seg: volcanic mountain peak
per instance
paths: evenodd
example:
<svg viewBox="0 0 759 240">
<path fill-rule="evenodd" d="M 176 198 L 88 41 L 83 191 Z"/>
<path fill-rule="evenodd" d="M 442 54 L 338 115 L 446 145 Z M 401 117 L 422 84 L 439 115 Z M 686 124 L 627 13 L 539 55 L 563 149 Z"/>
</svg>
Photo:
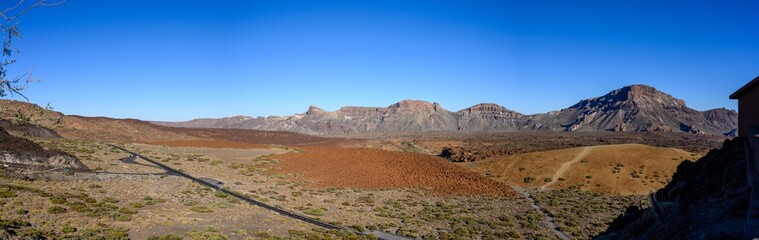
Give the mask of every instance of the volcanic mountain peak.
<svg viewBox="0 0 759 240">
<path fill-rule="evenodd" d="M 628 86 L 631 98 L 631 99 L 636 100 L 653 100 L 665 104 L 676 105 L 681 106 L 685 106 L 685 101 L 675 98 L 670 95 L 660 91 L 652 87 L 645 85 L 631 85 L 633 86 Z"/>
<path fill-rule="evenodd" d="M 325 113 L 326 111 L 318 107 L 311 105 L 313 106 L 309 106 L 308 111 L 307 109 L 306 115 L 312 115 L 316 114 Z"/>
<path fill-rule="evenodd" d="M 510 110 L 500 105 L 493 103 L 481 103 L 462 110 L 460 111 L 475 112 L 499 112 L 510 111 Z"/>
<path fill-rule="evenodd" d="M 642 84 L 632 84 L 634 85 L 625 86 L 620 89 L 625 89 L 631 92 L 642 93 L 661 93 L 660 91 L 653 87 L 648 85 Z"/>
<path fill-rule="evenodd" d="M 457 113 L 465 115 L 480 114 L 508 114 L 516 116 L 522 116 L 522 114 L 497 104 L 491 103 L 481 103 L 475 105 L 468 108 L 463 109 L 457 112 Z"/>
<path fill-rule="evenodd" d="M 238 115 L 236 116 L 230 117 L 230 120 L 241 122 L 244 121 L 251 119 L 252 119 L 252 117 L 243 115 Z"/>
<path fill-rule="evenodd" d="M 675 98 L 670 95 L 660 91 L 653 87 L 647 85 L 638 84 L 627 86 L 612 91 L 605 95 L 600 97 L 583 100 L 569 108 L 596 108 L 611 105 L 617 105 L 629 102 L 633 102 L 636 106 L 641 107 L 655 105 L 659 105 L 671 107 L 685 107 L 685 101 Z"/>
<path fill-rule="evenodd" d="M 393 111 L 404 111 L 419 112 L 423 111 L 430 112 L 441 110 L 443 110 L 437 102 L 432 103 L 425 101 L 417 100 L 413 100 L 407 99 L 391 105 L 388 108 Z"/>
</svg>

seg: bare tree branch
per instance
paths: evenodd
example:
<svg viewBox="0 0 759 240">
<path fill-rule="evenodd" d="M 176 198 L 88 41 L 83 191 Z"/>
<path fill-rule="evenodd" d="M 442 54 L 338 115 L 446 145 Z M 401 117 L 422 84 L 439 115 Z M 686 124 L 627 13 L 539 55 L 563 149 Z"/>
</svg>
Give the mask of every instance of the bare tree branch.
<svg viewBox="0 0 759 240">
<path fill-rule="evenodd" d="M 5 11 L 0 12 L 0 15 L 5 16 L 8 12 L 13 10 L 17 8 L 22 5 L 25 1 L 26 0 L 20 0 L 16 5 L 10 8 L 3 10 Z"/>
<path fill-rule="evenodd" d="M 33 82 L 37 82 L 39 81 L 33 79 L 32 76 L 33 71 L 31 70 L 27 72 L 23 74 L 22 74 L 14 79 L 8 81 L 7 87 L 11 96 L 16 95 L 23 97 L 25 100 L 29 101 L 29 98 L 24 95 L 21 91 L 27 88 L 28 85 Z M 22 85 L 19 85 L 19 83 L 22 79 L 24 80 Z"/>
<path fill-rule="evenodd" d="M 25 8 L 21 11 L 13 15 L 8 15 L 9 12 L 14 10 L 21 6 L 26 1 L 24 0 L 19 0 L 18 4 L 10 8 L 6 9 L 1 12 L 0 13 L 0 17 L 2 17 L 5 21 L 10 22 L 14 21 L 14 20 L 23 15 L 27 12 L 36 7 L 41 7 L 54 6 L 62 4 L 66 0 L 54 2 L 48 2 L 48 0 L 40 0 L 37 2 Z"/>
<path fill-rule="evenodd" d="M 29 101 L 25 95 L 21 93 L 30 83 L 35 81 L 32 77 L 32 71 L 27 72 L 14 78 L 8 78 L 8 66 L 16 62 L 16 59 L 11 56 L 18 51 L 12 44 L 14 39 L 21 37 L 17 20 L 21 16 L 33 9 L 37 7 L 55 6 L 62 4 L 66 0 L 37 0 L 33 3 L 30 3 L 25 0 L 20 0 L 13 6 L 0 11 L 0 30 L 2 30 L 2 50 L 0 53 L 0 98 L 9 95 L 13 96 L 18 95 Z"/>
<path fill-rule="evenodd" d="M 7 96 L 20 96 L 28 102 L 29 98 L 22 93 L 30 83 L 37 81 L 32 78 L 32 70 L 16 76 L 15 78 L 8 78 L 8 67 L 16 62 L 16 59 L 12 56 L 19 51 L 13 45 L 14 39 L 21 38 L 21 36 L 17 19 L 31 10 L 38 7 L 56 6 L 62 4 L 66 0 L 35 0 L 31 3 L 24 0 L 16 0 L 18 1 L 15 5 L 0 11 L 0 35 L 2 47 L 0 54 L 0 98 Z M 17 108 L 15 114 L 12 115 L 13 124 L 20 125 L 25 125 L 32 122 L 34 113 L 29 114 Z M 38 114 L 42 120 L 47 120 L 52 121 L 55 125 L 61 123 L 63 117 L 55 118 L 51 118 L 47 117 L 47 111 L 41 109 Z M 9 109 L 0 106 L 0 116 L 5 116 Z M 53 110 L 49 103 L 46 109 Z M 34 119 L 34 124 L 38 121 Z"/>
</svg>

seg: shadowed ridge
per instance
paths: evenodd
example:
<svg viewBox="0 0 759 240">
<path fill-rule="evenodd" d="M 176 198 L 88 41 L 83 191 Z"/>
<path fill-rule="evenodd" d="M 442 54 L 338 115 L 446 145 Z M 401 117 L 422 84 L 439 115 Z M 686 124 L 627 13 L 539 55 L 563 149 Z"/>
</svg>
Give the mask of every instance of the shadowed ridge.
<svg viewBox="0 0 759 240">
<path fill-rule="evenodd" d="M 655 200 L 654 205 L 658 210 L 651 208 L 642 209 L 637 206 L 630 206 L 626 212 L 615 219 L 606 231 L 596 239 L 747 239 L 742 237 L 744 226 L 747 222 L 747 214 L 750 189 L 747 183 L 747 162 L 745 158 L 745 145 L 746 139 L 740 138 L 725 141 L 722 148 L 710 151 L 707 155 L 695 162 L 685 161 L 680 164 L 670 183 L 663 188 L 654 193 L 651 199 Z"/>
</svg>

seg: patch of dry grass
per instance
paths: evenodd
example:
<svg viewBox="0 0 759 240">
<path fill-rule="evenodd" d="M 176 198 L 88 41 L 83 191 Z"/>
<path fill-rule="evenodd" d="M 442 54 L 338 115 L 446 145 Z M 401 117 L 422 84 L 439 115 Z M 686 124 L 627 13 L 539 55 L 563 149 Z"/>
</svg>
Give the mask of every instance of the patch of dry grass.
<svg viewBox="0 0 759 240">
<path fill-rule="evenodd" d="M 588 191 L 624 195 L 635 195 L 646 194 L 653 190 L 663 187 L 670 179 L 680 162 L 694 158 L 691 153 L 678 149 L 653 147 L 636 144 L 623 144 L 621 145 L 610 145 L 596 146 L 581 160 L 571 165 L 563 175 L 556 179 L 552 177 L 563 163 L 573 160 L 585 148 L 575 148 L 522 154 L 497 158 L 490 160 L 466 165 L 486 175 L 505 182 L 530 188 L 538 188 L 552 181 L 556 181 L 549 189 L 559 189 L 576 188 Z"/>
</svg>

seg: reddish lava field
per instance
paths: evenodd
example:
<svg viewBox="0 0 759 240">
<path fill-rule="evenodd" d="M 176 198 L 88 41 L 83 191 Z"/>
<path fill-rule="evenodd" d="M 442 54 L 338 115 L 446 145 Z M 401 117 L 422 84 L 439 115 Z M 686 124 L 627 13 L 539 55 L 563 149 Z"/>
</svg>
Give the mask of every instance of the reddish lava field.
<svg viewBox="0 0 759 240">
<path fill-rule="evenodd" d="M 487 178 L 434 156 L 402 152 L 395 152 L 373 149 L 359 148 L 305 147 L 303 152 L 282 154 L 273 157 L 280 160 L 277 171 L 281 173 L 296 173 L 298 177 L 309 182 L 316 187 L 343 187 L 377 189 L 404 188 L 419 188 L 428 190 L 434 193 L 449 195 L 483 195 L 501 197 L 514 195 L 515 191 L 505 184 Z"/>
</svg>

